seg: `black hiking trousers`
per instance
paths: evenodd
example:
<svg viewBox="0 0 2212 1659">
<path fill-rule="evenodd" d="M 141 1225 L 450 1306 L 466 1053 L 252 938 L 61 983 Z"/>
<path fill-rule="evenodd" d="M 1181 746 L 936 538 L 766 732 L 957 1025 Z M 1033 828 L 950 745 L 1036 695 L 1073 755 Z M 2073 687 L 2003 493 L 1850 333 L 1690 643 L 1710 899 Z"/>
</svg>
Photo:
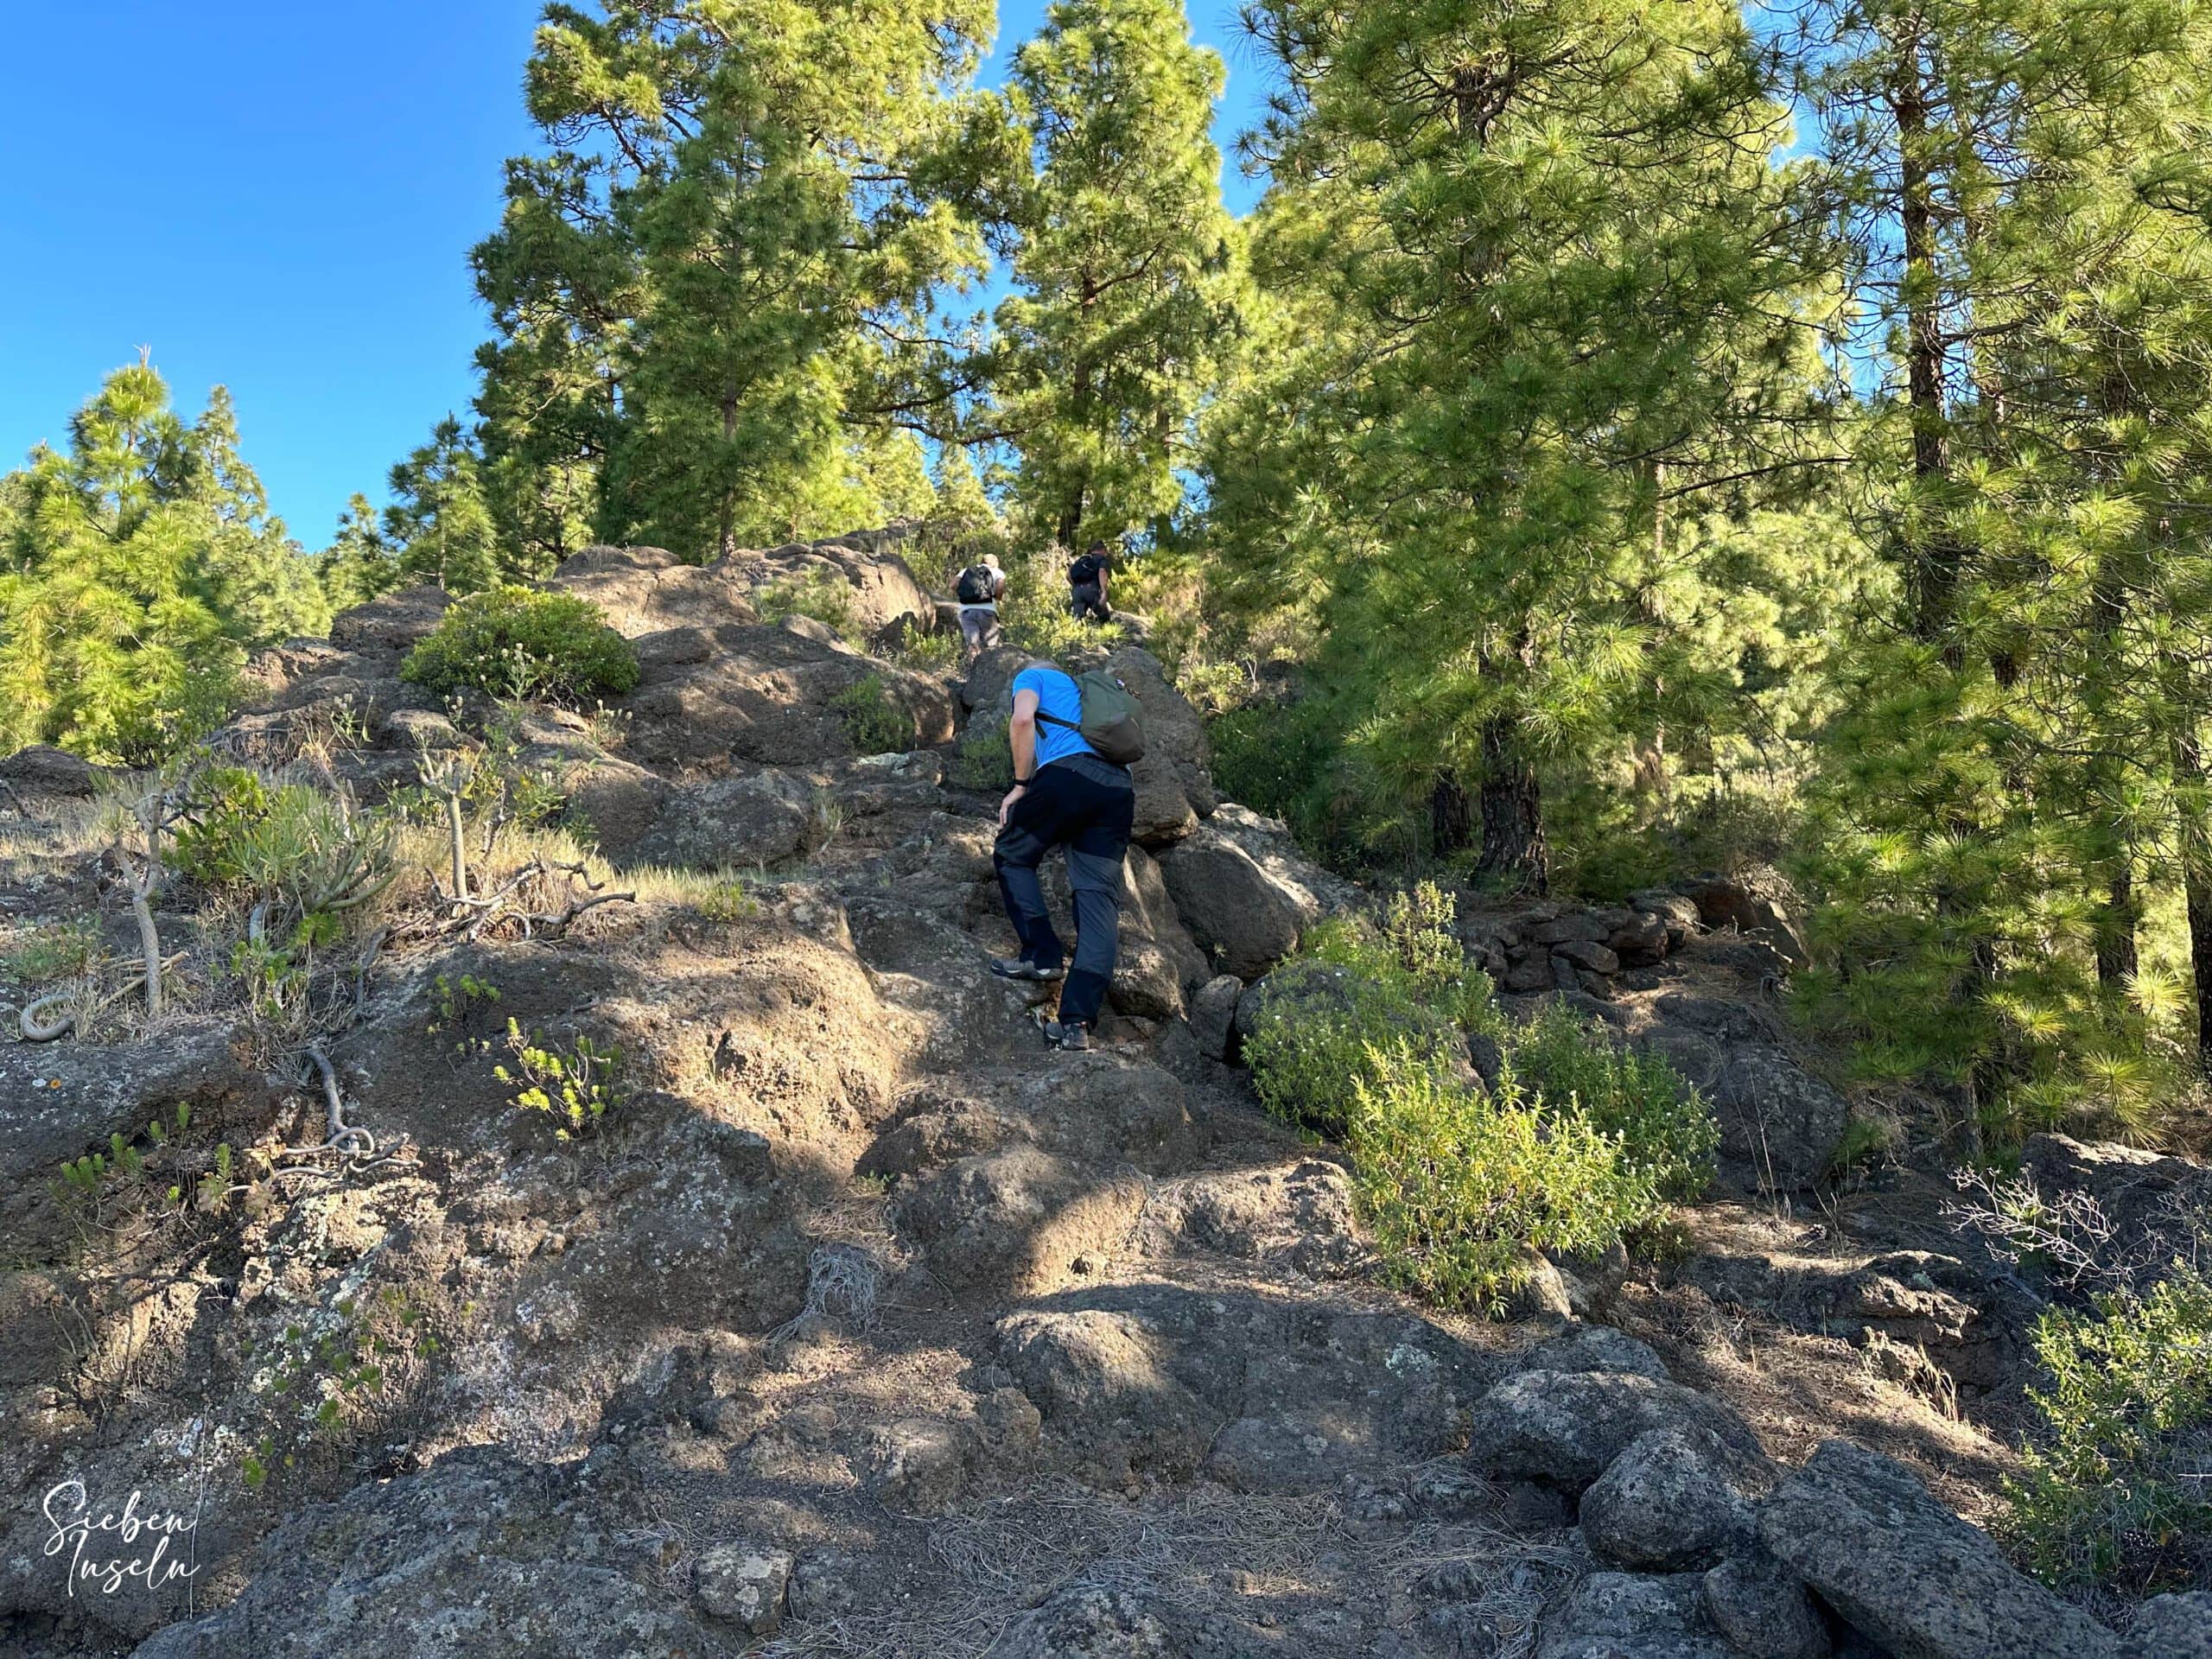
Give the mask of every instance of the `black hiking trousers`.
<svg viewBox="0 0 2212 1659">
<path fill-rule="evenodd" d="M 1077 935 L 1072 961 L 1061 990 L 1058 1017 L 1063 1023 L 1095 1027 L 1116 963 L 1123 866 L 1133 824 L 1135 792 L 1128 770 L 1089 753 L 1077 753 L 1045 766 L 1035 773 L 996 839 L 994 861 L 1004 905 L 1020 945 L 1021 958 L 1041 969 L 1058 969 L 1065 963 L 1064 946 L 1053 927 L 1037 871 L 1050 849 L 1064 847 L 1072 893 Z"/>
<path fill-rule="evenodd" d="M 1113 620 L 1111 609 L 1105 601 L 1102 588 L 1096 583 L 1071 584 L 1071 613 L 1075 620 L 1090 620 L 1109 624 Z"/>
</svg>

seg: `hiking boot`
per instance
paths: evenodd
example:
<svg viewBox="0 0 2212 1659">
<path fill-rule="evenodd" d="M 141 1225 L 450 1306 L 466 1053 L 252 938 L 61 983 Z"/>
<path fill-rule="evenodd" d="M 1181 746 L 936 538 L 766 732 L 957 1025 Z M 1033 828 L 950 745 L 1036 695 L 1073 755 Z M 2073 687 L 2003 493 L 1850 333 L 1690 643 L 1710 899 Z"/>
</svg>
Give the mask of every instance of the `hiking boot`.
<svg viewBox="0 0 2212 1659">
<path fill-rule="evenodd" d="M 1086 1052 L 1091 1048 L 1090 1033 L 1087 1026 L 1073 1023 L 1064 1023 L 1052 1020 L 1044 1020 L 1039 1022 L 1048 1047 L 1070 1052 Z"/>
<path fill-rule="evenodd" d="M 989 964 L 990 972 L 998 976 L 1014 980 L 1040 982 L 1058 981 L 1064 976 L 1064 969 L 1057 966 L 1047 969 L 1019 958 L 1010 959 L 994 958 Z"/>
</svg>

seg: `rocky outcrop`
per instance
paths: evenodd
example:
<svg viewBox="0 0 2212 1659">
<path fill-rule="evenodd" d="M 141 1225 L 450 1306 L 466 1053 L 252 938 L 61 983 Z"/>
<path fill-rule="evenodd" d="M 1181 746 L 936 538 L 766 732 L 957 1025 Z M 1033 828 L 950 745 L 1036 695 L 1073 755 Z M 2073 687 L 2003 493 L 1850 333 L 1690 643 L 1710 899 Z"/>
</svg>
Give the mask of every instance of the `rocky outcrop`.
<svg viewBox="0 0 2212 1659">
<path fill-rule="evenodd" d="M 1201 828 L 1160 855 L 1160 872 L 1188 930 L 1218 971 L 1249 981 L 1258 977 L 1294 950 L 1302 933 L 1322 918 L 1350 906 L 1351 889 L 1299 854 L 1286 825 L 1233 805 L 1222 808 Z"/>
</svg>

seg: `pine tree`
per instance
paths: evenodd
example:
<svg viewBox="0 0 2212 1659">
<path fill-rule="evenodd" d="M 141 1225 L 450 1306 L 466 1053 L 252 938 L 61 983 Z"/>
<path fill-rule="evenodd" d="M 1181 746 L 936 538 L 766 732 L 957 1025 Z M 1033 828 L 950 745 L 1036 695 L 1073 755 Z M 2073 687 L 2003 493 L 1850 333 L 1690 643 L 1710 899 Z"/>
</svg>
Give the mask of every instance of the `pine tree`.
<svg viewBox="0 0 2212 1659">
<path fill-rule="evenodd" d="M 1013 294 L 995 313 L 1001 342 L 989 365 L 997 406 L 987 419 L 1020 448 L 1014 502 L 1036 528 L 1066 547 L 1165 524 L 1181 501 L 1195 416 L 1236 334 L 1232 225 L 1219 199 L 1220 156 L 1209 134 L 1225 73 L 1217 54 L 1192 44 L 1182 0 L 1056 0 L 1039 34 L 1017 52 L 1011 75 L 1011 111 L 1036 167 L 1034 179 L 1012 191 Z"/>
<path fill-rule="evenodd" d="M 732 551 L 743 539 L 842 529 L 919 505 L 920 451 L 893 434 L 912 360 L 933 336 L 930 312 L 938 285 L 980 261 L 980 238 L 922 181 L 957 121 L 956 100 L 991 26 L 988 2 L 709 0 L 677 10 L 634 0 L 608 0 L 597 16 L 569 4 L 549 6 L 528 73 L 528 101 L 552 154 L 510 164 L 506 222 L 475 254 L 479 278 L 500 335 L 484 353 L 484 413 L 502 518 L 547 555 L 569 543 L 575 474 L 594 476 L 593 532 L 606 540 L 655 542 L 699 559 Z"/>
<path fill-rule="evenodd" d="M 502 574 L 495 544 L 493 518 L 483 493 L 480 455 L 455 416 L 449 414 L 435 427 L 430 440 L 391 468 L 388 485 L 395 500 L 384 512 L 386 534 L 399 546 L 399 568 L 409 580 L 432 582 L 454 594 L 467 594 L 494 584 Z"/>
<path fill-rule="evenodd" d="M 244 651 L 297 632 L 317 632 L 327 618 L 312 566 L 268 515 L 260 483 L 238 454 L 230 400 L 218 387 L 200 420 L 188 426 L 175 415 L 162 377 L 144 361 L 115 372 L 72 420 L 67 453 L 41 448 L 0 486 L 0 684 L 6 691 L 0 734 L 7 742 L 55 741 L 103 761 L 147 762 L 223 715 Z"/>
<path fill-rule="evenodd" d="M 398 548 L 384 532 L 377 511 L 364 494 L 355 493 L 342 513 L 332 543 L 321 556 L 323 581 L 330 607 L 334 613 L 366 602 L 399 588 L 406 580 Z"/>
<path fill-rule="evenodd" d="M 1215 428 L 1212 522 L 1257 509 L 1256 524 L 1228 530 L 1225 553 L 1326 620 L 1332 693 L 1366 767 L 1395 794 L 1429 800 L 1440 841 L 1478 830 L 1483 874 L 1542 889 L 1549 874 L 1542 774 L 1571 752 L 1622 737 L 1624 721 L 1653 704 L 1654 652 L 1665 630 L 1649 606 L 1667 518 L 1752 505 L 1759 490 L 1805 471 L 1809 351 L 1823 319 L 1802 299 L 1807 251 L 1784 180 L 1768 162 L 1785 130 L 1734 10 L 1713 3 L 1650 10 L 1598 0 L 1535 9 L 1484 4 L 1445 8 L 1273 0 L 1255 15 L 1285 70 L 1286 91 L 1263 143 L 1279 181 L 1262 268 L 1311 289 L 1270 331 L 1286 344 L 1288 378 L 1263 372 Z M 1230 430 L 1255 438 L 1264 478 L 1251 480 Z M 1288 421 L 1290 435 L 1268 443 L 1262 429 Z"/>
<path fill-rule="evenodd" d="M 1827 942 L 1843 972 L 1813 982 L 1817 1006 L 1863 1039 L 1862 1063 L 1878 1076 L 1948 1076 L 1997 1135 L 2080 1116 L 2130 1118 L 2150 1096 L 2144 1021 L 2159 1000 L 2139 959 L 2139 883 L 2192 839 L 2188 759 L 2199 720 L 2189 673 L 2169 674 L 2158 640 L 2202 632 L 2205 380 L 2201 340 L 2205 222 L 2165 196 L 2205 128 L 2207 8 L 2109 0 L 2041 0 L 2032 4 L 1815 6 L 1794 48 L 1821 130 L 1867 327 L 1860 378 L 1880 386 L 1860 436 L 1871 532 L 1898 571 L 1902 601 L 1891 630 L 1864 639 L 1859 684 L 1829 742 L 1824 793 Z"/>
</svg>

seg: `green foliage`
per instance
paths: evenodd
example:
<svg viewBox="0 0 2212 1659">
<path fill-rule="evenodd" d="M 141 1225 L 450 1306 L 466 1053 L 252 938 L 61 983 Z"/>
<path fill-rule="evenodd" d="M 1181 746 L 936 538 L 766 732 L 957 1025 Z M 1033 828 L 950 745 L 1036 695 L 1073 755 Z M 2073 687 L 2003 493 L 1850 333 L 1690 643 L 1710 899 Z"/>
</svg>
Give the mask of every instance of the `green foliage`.
<svg viewBox="0 0 2212 1659">
<path fill-rule="evenodd" d="M 809 617 L 844 638 L 857 643 L 851 585 L 836 568 L 826 564 L 815 564 L 760 586 L 751 596 L 754 610 L 764 623 L 778 626 L 793 614 Z"/>
<path fill-rule="evenodd" d="M 1358 1084 L 1378 1054 L 1413 1055 L 1442 1072 L 1465 1061 L 1465 1040 L 1459 1022 L 1488 1001 L 1489 982 L 1478 971 L 1467 969 L 1452 926 L 1452 900 L 1431 885 L 1414 895 L 1395 895 L 1378 927 L 1362 922 L 1327 923 L 1307 938 L 1302 955 L 1269 975 L 1244 1052 L 1262 1104 L 1287 1122 L 1314 1132 L 1342 1136 L 1351 1125 Z"/>
<path fill-rule="evenodd" d="M 890 693 L 880 676 L 870 673 L 832 696 L 829 703 L 856 753 L 864 755 L 905 752 L 911 748 L 917 735 L 913 715 Z"/>
<path fill-rule="evenodd" d="M 962 740 L 948 769 L 948 779 L 958 788 L 1001 792 L 1012 787 L 1014 778 L 1010 738 L 1007 727 L 1001 725 L 982 733 L 966 735 Z"/>
<path fill-rule="evenodd" d="M 465 970 L 456 976 L 437 974 L 432 987 L 432 1001 L 436 1017 L 426 1026 L 426 1035 L 451 1034 L 454 1053 L 465 1058 L 489 1053 L 493 1045 L 484 1027 L 501 995 L 498 984 L 486 978 Z"/>
<path fill-rule="evenodd" d="M 2145 1294 L 2100 1296 L 2093 1313 L 2056 1310 L 2038 1319 L 2034 1345 L 2050 1383 L 2030 1393 L 2044 1420 L 2044 1432 L 2025 1452 L 2024 1475 L 2007 1484 L 2008 1527 L 2036 1572 L 2060 1586 L 2111 1584 L 2132 1593 L 2200 1582 L 2212 1529 L 2212 1496 L 2202 1477 L 2212 1452 L 2212 1281 L 2178 1263 L 2172 1277 Z"/>
<path fill-rule="evenodd" d="M 168 1226 L 195 1212 L 213 1215 L 227 1205 L 232 1181 L 232 1151 L 226 1141 L 207 1150 L 194 1145 L 189 1137 L 194 1117 L 188 1103 L 178 1103 L 170 1113 L 150 1119 L 142 1135 L 112 1132 L 105 1146 L 61 1164 L 59 1192 L 86 1221 L 103 1225 L 119 1225 L 126 1221 Z"/>
<path fill-rule="evenodd" d="M 1603 1027 L 1552 1001 L 1533 1020 L 1517 1025 L 1490 1006 L 1476 1025 L 1498 1043 L 1511 1074 L 1554 1108 L 1580 1116 L 1596 1129 L 1619 1140 L 1623 1160 L 1664 1198 L 1685 1202 L 1700 1197 L 1713 1175 L 1720 1131 L 1712 1106 L 1662 1058 L 1639 1054 L 1609 1039 Z"/>
<path fill-rule="evenodd" d="M 758 914 L 759 906 L 741 879 L 731 874 L 715 882 L 696 902 L 696 907 L 706 919 L 717 922 L 733 922 Z"/>
<path fill-rule="evenodd" d="M 1077 621 L 1071 613 L 1065 572 L 1069 556 L 1056 548 L 1049 547 L 1016 557 L 1006 566 L 1008 588 L 999 607 L 1005 642 L 1033 656 L 1060 662 L 1084 650 L 1112 647 L 1122 638 L 1119 625 Z"/>
<path fill-rule="evenodd" d="M 268 510 L 259 481 L 238 454 L 235 417 L 226 392 L 216 387 L 199 420 L 188 424 L 174 412 L 162 378 L 145 362 L 116 371 L 72 420 L 67 453 L 39 447 L 25 469 L 0 479 L 0 749 L 48 741 L 105 762 L 153 763 L 218 725 L 236 702 L 237 671 L 246 651 L 291 635 L 321 632 L 329 615 L 312 561 L 302 555 Z"/>
<path fill-rule="evenodd" d="M 441 696 L 474 689 L 507 699 L 581 705 L 599 696 L 625 694 L 637 685 L 640 672 L 634 649 L 605 621 L 598 607 L 578 596 L 505 585 L 454 602 L 435 630 L 415 646 L 402 665 L 401 677 Z"/>
<path fill-rule="evenodd" d="M 1219 197 L 1221 160 L 1209 133 L 1226 72 L 1216 53 L 1193 45 L 1182 0 L 1055 0 L 1039 34 L 1016 52 L 1009 77 L 1008 111 L 1021 155 L 1034 161 L 1007 182 L 1006 215 L 1015 235 L 1012 295 L 997 307 L 992 425 L 1020 435 L 1014 503 L 1032 534 L 1066 548 L 1168 524 L 1183 500 L 1183 480 L 1198 406 L 1236 334 L 1235 236 Z"/>
<path fill-rule="evenodd" d="M 526 103 L 549 147 L 509 164 L 503 223 L 474 253 L 479 292 L 492 309 L 495 338 L 480 353 L 485 440 L 509 537 L 551 550 L 573 541 L 580 518 L 603 540 L 668 547 L 690 560 L 922 513 L 931 499 L 923 449 L 890 416 L 950 404 L 936 383 L 938 287 L 981 268 L 982 237 L 954 198 L 982 194 L 953 147 L 975 106 L 964 92 L 994 23 L 983 0 L 763 3 L 690 10 L 609 0 L 598 9 L 563 6 L 547 13 L 526 72 Z"/>
<path fill-rule="evenodd" d="M 0 972 L 22 984 L 37 986 L 85 973 L 101 953 L 101 939 L 96 918 L 88 917 L 42 926 L 10 944 L 0 959 Z"/>
<path fill-rule="evenodd" d="M 588 1035 L 580 1033 L 567 1049 L 551 1046 L 537 1033 L 524 1033 L 518 1022 L 511 1018 L 508 1023 L 508 1046 L 515 1063 L 512 1070 L 504 1065 L 495 1068 L 495 1076 L 515 1088 L 514 1105 L 525 1110 L 547 1113 L 555 1122 L 557 1140 L 566 1142 L 599 1135 L 625 1101 L 620 1048 L 595 1045 Z"/>
<path fill-rule="evenodd" d="M 1351 1138 L 1360 1209 L 1372 1228 L 1392 1281 L 1440 1304 L 1496 1316 L 1524 1276 L 1528 1249 L 1599 1255 L 1656 1213 L 1657 1201 L 1649 1173 L 1622 1155 L 1618 1141 L 1577 1111 L 1549 1109 L 1509 1081 L 1489 1093 L 1448 1080 L 1425 1055 L 1400 1047 L 1371 1052 L 1353 1084 L 1356 1102 Z"/>
<path fill-rule="evenodd" d="M 385 512 L 385 533 L 398 549 L 397 567 L 405 578 L 435 584 L 454 594 L 473 594 L 500 582 L 504 572 L 495 543 L 495 529 L 482 487 L 480 454 L 455 417 L 449 415 L 435 427 L 430 441 L 391 468 L 388 482 L 396 501 Z"/>
<path fill-rule="evenodd" d="M 178 872 L 212 887 L 237 891 L 255 900 L 272 933 L 293 932 L 291 949 L 303 950 L 337 939 L 353 913 L 382 893 L 396 875 L 397 817 L 359 808 L 346 791 L 308 784 L 276 784 L 249 769 L 218 765 L 194 774 L 186 791 L 185 815 L 168 846 L 168 857 Z"/>
<path fill-rule="evenodd" d="M 357 493 L 349 499 L 332 543 L 321 556 L 321 576 L 333 614 L 372 601 L 405 584 L 410 574 L 403 563 L 401 548 L 384 531 L 376 512 L 365 496 Z"/>
</svg>

